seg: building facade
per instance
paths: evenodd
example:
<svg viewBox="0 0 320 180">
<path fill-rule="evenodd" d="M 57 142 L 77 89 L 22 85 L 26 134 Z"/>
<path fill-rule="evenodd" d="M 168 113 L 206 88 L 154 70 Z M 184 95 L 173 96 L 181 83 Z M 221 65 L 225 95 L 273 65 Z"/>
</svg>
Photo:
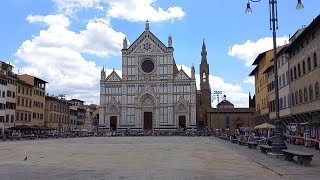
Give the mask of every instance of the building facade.
<svg viewBox="0 0 320 180">
<path fill-rule="evenodd" d="M 31 92 L 26 90 L 26 95 L 31 94 L 32 98 L 32 109 L 33 113 L 32 114 L 32 118 L 30 124 L 37 125 L 44 125 L 45 105 L 45 92 L 46 84 L 47 82 L 41 79 L 30 75 L 24 74 L 25 75 L 20 75 L 18 76 L 19 78 L 20 79 L 26 83 L 33 86 L 33 90 Z M 20 90 L 23 91 L 23 89 Z"/>
<path fill-rule="evenodd" d="M 290 77 L 290 81 L 289 92 L 290 90 L 289 98 L 291 102 L 291 118 L 287 119 L 289 122 L 293 122 L 297 123 L 302 122 L 306 122 L 310 121 L 314 117 L 320 118 L 320 91 L 319 87 L 320 79 L 319 81 L 320 73 L 320 28 L 320 15 L 310 23 L 311 24 L 304 29 L 299 31 L 299 33 L 296 37 L 291 40 L 291 42 L 284 52 L 286 54 L 288 54 L 288 66 Z"/>
<path fill-rule="evenodd" d="M 209 129 L 213 130 L 218 129 L 222 130 L 226 130 L 231 134 L 235 132 L 238 128 L 243 127 L 254 127 L 254 123 L 251 119 L 254 113 L 255 109 L 255 107 L 243 108 L 235 108 L 233 104 L 226 99 L 226 96 L 225 99 L 220 102 L 217 106 L 217 108 L 213 108 L 209 109 L 207 113 L 208 121 L 208 125 Z"/>
<path fill-rule="evenodd" d="M 32 100 L 33 93 L 32 95 L 33 89 L 33 85 L 30 84 L 25 82 L 25 81 L 18 79 L 17 82 L 17 94 L 16 113 L 16 125 L 21 125 L 32 124 L 32 115 L 33 111 Z"/>
<path fill-rule="evenodd" d="M 274 103 L 274 79 L 272 70 L 273 68 L 273 50 L 270 50 L 259 54 L 255 60 L 254 61 L 252 65 L 257 65 L 254 69 L 250 74 L 250 76 L 254 76 L 255 80 L 255 113 L 253 117 L 254 124 L 261 124 L 264 122 L 274 123 L 270 120 L 269 114 L 270 110 L 270 103 Z M 269 95 L 273 94 L 273 98 L 269 100 Z"/>
<path fill-rule="evenodd" d="M 1 68 L 0 71 L 0 129 L 2 134 L 3 134 L 8 125 L 8 120 L 6 120 L 6 98 L 7 86 L 7 82 L 6 71 Z"/>
<path fill-rule="evenodd" d="M 101 129 L 114 130 L 124 130 L 128 129 L 137 130 L 175 130 L 181 128 L 191 130 L 196 130 L 196 85 L 194 67 L 191 73 L 192 75 L 190 78 L 182 69 L 178 70 L 173 54 L 172 37 L 168 36 L 168 46 L 164 45 L 150 30 L 148 21 L 144 31 L 128 48 L 126 37 L 123 42 L 122 57 L 122 78 L 114 70 L 110 75 L 106 76 L 104 69 L 101 71 L 100 92 L 100 109 L 99 122 Z"/>
<path fill-rule="evenodd" d="M 45 119 L 44 123 L 46 127 L 49 127 L 55 129 L 60 133 L 63 133 L 70 132 L 71 127 L 70 116 L 70 107 L 69 103 L 66 100 L 62 99 L 57 98 L 59 97 L 53 96 L 45 96 Z"/>
<path fill-rule="evenodd" d="M 12 127 L 16 124 L 15 123 L 16 117 L 15 119 L 16 113 L 16 96 L 17 82 L 18 78 L 17 74 L 13 73 L 13 69 L 12 65 L 8 64 L 6 64 L 7 68 L 6 67 L 7 83 L 6 102 L 6 118 L 9 124 L 7 124 L 11 127 Z M 5 63 L 3 62 L 2 62 L 0 63 Z"/>
<path fill-rule="evenodd" d="M 286 45 L 283 49 L 278 52 L 277 68 L 278 68 L 278 76 L 279 97 L 279 101 L 280 117 L 284 118 L 290 116 L 291 112 L 290 92 L 289 89 L 290 82 L 289 71 L 288 54 L 284 53 L 284 51 L 287 47 Z"/>
<path fill-rule="evenodd" d="M 86 116 L 86 109 L 84 105 L 84 101 L 77 99 L 71 99 L 70 101 L 69 99 L 70 109 L 73 113 L 72 116 L 76 115 L 76 120 L 73 116 L 72 118 L 73 120 L 73 130 L 78 131 L 82 131 L 80 130 L 84 129 L 84 125 Z"/>
</svg>

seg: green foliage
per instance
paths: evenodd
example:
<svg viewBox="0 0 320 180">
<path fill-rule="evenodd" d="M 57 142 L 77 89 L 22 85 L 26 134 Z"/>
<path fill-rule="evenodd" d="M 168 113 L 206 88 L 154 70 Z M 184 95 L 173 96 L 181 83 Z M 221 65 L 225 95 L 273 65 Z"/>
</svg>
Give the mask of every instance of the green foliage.
<svg viewBox="0 0 320 180">
<path fill-rule="evenodd" d="M 1 63 L 1 69 L 5 70 L 6 71 L 8 69 L 9 65 L 5 63 Z"/>
</svg>

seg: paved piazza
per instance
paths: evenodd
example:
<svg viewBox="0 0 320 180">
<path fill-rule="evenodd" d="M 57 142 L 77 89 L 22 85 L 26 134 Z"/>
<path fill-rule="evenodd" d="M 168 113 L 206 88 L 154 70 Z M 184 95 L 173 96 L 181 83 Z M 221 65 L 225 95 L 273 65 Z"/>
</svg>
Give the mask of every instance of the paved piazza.
<svg viewBox="0 0 320 180">
<path fill-rule="evenodd" d="M 90 138 L 68 139 L 57 139 L 26 141 L 12 141 L 0 142 L 0 180 L 13 179 L 98 179 L 115 179 L 124 180 L 128 179 L 141 180 L 164 180 L 197 179 L 201 180 L 224 179 L 316 179 L 320 177 L 319 155 L 315 157 L 311 167 L 306 167 L 300 166 L 292 162 L 287 162 L 280 159 L 270 158 L 256 150 L 254 150 L 212 137 L 88 137 Z M 23 161 L 26 156 L 28 157 L 27 161 Z"/>
</svg>

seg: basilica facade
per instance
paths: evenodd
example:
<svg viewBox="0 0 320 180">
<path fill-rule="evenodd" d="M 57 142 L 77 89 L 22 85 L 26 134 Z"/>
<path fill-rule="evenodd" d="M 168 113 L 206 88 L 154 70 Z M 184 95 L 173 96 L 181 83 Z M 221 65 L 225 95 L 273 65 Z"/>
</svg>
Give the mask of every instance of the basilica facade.
<svg viewBox="0 0 320 180">
<path fill-rule="evenodd" d="M 172 43 L 172 36 L 168 37 L 167 46 L 158 39 L 150 30 L 148 21 L 146 22 L 144 31 L 129 47 L 127 44 L 127 39 L 123 39 L 122 60 L 122 76 L 120 76 L 114 71 L 107 75 L 103 68 L 101 72 L 100 89 L 100 106 L 99 125 L 101 129 L 112 130 L 124 130 L 128 129 L 135 130 L 143 130 L 147 131 L 154 130 L 174 130 L 179 129 L 192 130 L 196 130 L 196 89 L 195 70 L 193 66 L 191 69 L 191 78 L 182 69 L 177 67 L 174 57 Z"/>
</svg>

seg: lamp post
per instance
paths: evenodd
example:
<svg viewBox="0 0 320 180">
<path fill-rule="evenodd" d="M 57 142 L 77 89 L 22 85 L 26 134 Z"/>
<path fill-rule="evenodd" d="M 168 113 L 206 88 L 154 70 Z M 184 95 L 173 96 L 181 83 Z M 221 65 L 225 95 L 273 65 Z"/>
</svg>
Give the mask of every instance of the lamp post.
<svg viewBox="0 0 320 180">
<path fill-rule="evenodd" d="M 277 5 L 277 0 L 269 0 L 269 4 L 270 24 L 270 30 L 272 30 L 273 34 L 273 50 L 274 58 L 273 56 L 274 62 L 274 74 L 275 94 L 275 109 L 276 113 L 275 128 L 275 138 L 273 143 L 272 144 L 272 152 L 275 153 L 281 153 L 282 148 L 283 149 L 287 149 L 287 147 L 284 141 L 282 133 L 283 133 L 283 129 L 281 123 L 280 115 L 279 110 L 279 99 L 278 78 L 277 56 L 276 33 L 276 29 L 278 29 Z M 250 6 L 250 1 L 253 2 L 259 2 L 262 0 L 248 0 L 247 6 L 245 11 L 248 15 L 248 13 L 252 13 L 252 10 Z M 301 0 L 297 0 L 297 4 L 296 9 L 300 9 L 304 8 L 303 3 L 302 5 Z"/>
</svg>

